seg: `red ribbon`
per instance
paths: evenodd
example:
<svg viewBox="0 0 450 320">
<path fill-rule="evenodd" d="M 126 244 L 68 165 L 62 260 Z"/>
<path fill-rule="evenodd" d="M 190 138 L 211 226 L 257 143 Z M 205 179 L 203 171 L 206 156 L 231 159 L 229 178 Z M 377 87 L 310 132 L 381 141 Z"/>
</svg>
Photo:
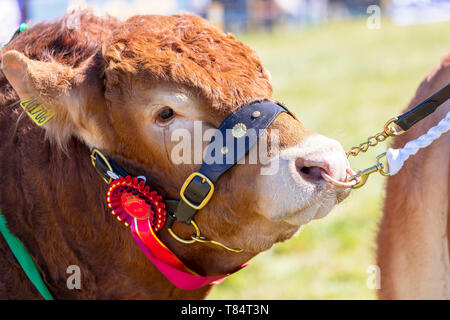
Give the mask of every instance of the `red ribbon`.
<svg viewBox="0 0 450 320">
<path fill-rule="evenodd" d="M 129 177 L 121 177 L 112 181 L 107 193 L 107 202 L 112 214 L 116 216 L 119 221 L 124 221 L 125 226 L 131 226 L 131 232 L 134 239 L 140 248 L 160 272 L 173 284 L 179 288 L 187 290 L 197 289 L 206 285 L 221 283 L 224 279 L 232 273 L 218 276 L 202 276 L 189 268 L 157 237 L 156 232 L 160 230 L 164 225 L 166 218 L 165 204 L 162 200 L 162 196 L 158 195 L 156 191 L 150 191 L 149 186 L 146 186 L 144 181 Z M 237 271 L 248 265 L 242 265 Z"/>
</svg>

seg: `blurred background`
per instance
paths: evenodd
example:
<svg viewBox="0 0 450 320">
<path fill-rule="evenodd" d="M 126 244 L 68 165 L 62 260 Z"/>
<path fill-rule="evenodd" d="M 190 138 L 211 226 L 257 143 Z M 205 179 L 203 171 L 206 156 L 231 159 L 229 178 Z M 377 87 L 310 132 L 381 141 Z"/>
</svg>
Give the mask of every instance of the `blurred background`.
<svg viewBox="0 0 450 320">
<path fill-rule="evenodd" d="M 0 0 L 0 43 L 6 43 L 23 20 L 31 24 L 60 17 L 69 9 L 90 7 L 98 14 L 108 13 L 123 20 L 136 14 L 170 14 L 182 11 L 191 12 L 204 17 L 225 31 L 234 33 L 238 39 L 253 47 L 259 54 L 266 68 L 271 72 L 275 98 L 288 105 L 309 128 L 340 141 L 346 150 L 381 130 L 386 120 L 399 114 L 412 97 L 420 82 L 450 49 L 450 0 L 401 0 L 381 1 L 359 0 L 168 0 L 161 1 L 137 0 Z M 382 209 L 384 177 L 372 175 L 364 187 L 355 191 L 326 218 L 308 223 L 295 238 L 277 245 L 253 259 L 249 267 L 230 277 L 212 292 L 209 299 L 374 299 L 377 291 L 370 286 L 370 266 L 375 264 L 376 233 Z M 373 164 L 375 156 L 388 148 L 386 142 L 364 155 L 350 161 L 354 169 L 363 168 Z"/>
</svg>

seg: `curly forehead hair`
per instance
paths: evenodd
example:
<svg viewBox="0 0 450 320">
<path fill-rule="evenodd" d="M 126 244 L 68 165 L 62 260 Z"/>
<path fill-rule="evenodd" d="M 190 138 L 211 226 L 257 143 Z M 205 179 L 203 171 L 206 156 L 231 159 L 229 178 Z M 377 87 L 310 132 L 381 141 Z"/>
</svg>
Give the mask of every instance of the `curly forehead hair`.
<svg viewBox="0 0 450 320">
<path fill-rule="evenodd" d="M 108 94 L 117 96 L 126 93 L 125 81 L 160 81 L 182 85 L 192 89 L 219 112 L 228 113 L 242 105 L 258 99 L 271 98 L 272 92 L 268 74 L 254 50 L 235 39 L 232 35 L 224 33 L 201 18 L 187 14 L 181 14 L 170 16 L 135 16 L 127 20 L 114 30 L 113 35 L 103 44 L 103 56 L 107 63 L 106 72 L 106 87 Z"/>
</svg>

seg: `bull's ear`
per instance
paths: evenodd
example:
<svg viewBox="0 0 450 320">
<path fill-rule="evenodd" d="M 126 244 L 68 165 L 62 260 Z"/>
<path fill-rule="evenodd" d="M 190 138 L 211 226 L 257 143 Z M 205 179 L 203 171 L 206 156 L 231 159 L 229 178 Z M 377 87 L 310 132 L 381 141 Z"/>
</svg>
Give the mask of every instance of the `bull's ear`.
<svg viewBox="0 0 450 320">
<path fill-rule="evenodd" d="M 99 112 L 98 108 L 104 103 L 100 80 L 93 75 L 91 65 L 89 61 L 77 68 L 73 68 L 56 62 L 44 62 L 30 59 L 21 53 L 13 50 L 5 53 L 2 58 L 2 70 L 11 85 L 22 100 L 34 97 L 54 114 L 53 118 L 43 125 L 47 132 L 48 137 L 54 140 L 63 146 L 72 135 L 77 136 L 83 140 L 90 146 L 102 147 L 98 133 L 97 128 L 104 127 L 96 116 Z M 90 110 L 89 105 L 95 105 L 97 113 Z"/>
<path fill-rule="evenodd" d="M 53 62 L 46 62 L 31 60 L 21 53 L 14 50 L 4 53 L 2 60 L 2 70 L 9 82 L 22 100 L 29 98 L 33 96 L 50 102 L 58 104 L 58 99 L 61 99 L 70 94 L 70 90 L 76 79 L 76 73 L 72 68 Z"/>
</svg>

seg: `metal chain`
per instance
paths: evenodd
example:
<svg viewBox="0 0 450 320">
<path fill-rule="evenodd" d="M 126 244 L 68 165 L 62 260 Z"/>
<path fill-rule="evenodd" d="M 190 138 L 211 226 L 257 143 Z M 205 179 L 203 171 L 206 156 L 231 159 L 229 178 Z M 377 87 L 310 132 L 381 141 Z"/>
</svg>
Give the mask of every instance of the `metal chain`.
<svg viewBox="0 0 450 320">
<path fill-rule="evenodd" d="M 397 117 L 389 119 L 385 124 L 383 131 L 369 137 L 366 141 L 362 143 L 358 146 L 353 147 L 346 153 L 347 157 L 352 156 L 356 157 L 360 152 L 365 152 L 371 147 L 375 146 L 380 142 L 384 142 L 388 137 L 402 135 L 405 131 L 398 129 L 394 122 L 397 121 Z M 357 170 L 356 173 L 347 178 L 346 182 L 352 185 L 351 188 L 355 189 L 361 187 L 365 184 L 367 180 L 369 175 L 375 172 L 379 172 L 383 176 L 389 176 L 389 171 L 385 169 L 385 167 L 381 161 L 384 157 L 385 159 L 386 153 L 382 153 L 376 157 L 376 164 L 366 169 L 362 170 Z"/>
<path fill-rule="evenodd" d="M 374 147 L 380 142 L 385 141 L 388 137 L 402 134 L 405 131 L 399 131 L 392 125 L 398 118 L 390 118 L 384 126 L 384 130 L 374 135 L 369 137 L 366 141 L 362 143 L 358 146 L 353 147 L 346 153 L 347 157 L 352 156 L 356 157 L 360 152 L 366 152 L 370 147 Z"/>
</svg>

